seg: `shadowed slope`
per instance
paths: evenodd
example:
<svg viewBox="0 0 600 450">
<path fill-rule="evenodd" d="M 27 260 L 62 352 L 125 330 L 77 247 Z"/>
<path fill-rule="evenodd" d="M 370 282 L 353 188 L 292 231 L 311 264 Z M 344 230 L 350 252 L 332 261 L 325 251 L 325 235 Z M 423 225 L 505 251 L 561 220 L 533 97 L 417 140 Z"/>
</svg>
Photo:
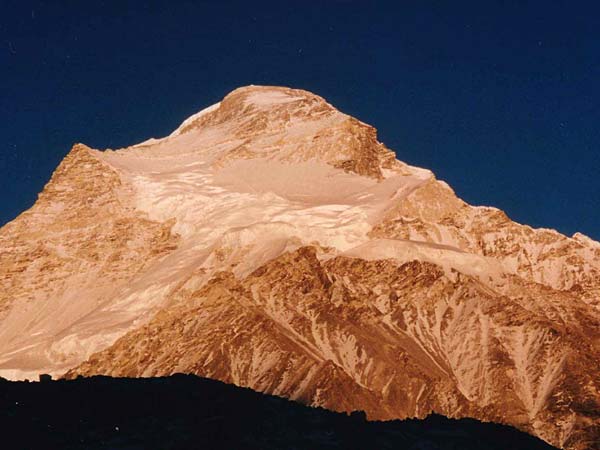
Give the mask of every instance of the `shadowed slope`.
<svg viewBox="0 0 600 450">
<path fill-rule="evenodd" d="M 511 449 L 549 450 L 553 448 L 535 438 L 508 427 L 469 420 L 449 420 L 436 415 L 421 421 L 366 422 L 361 414 L 346 415 L 315 408 L 309 408 L 275 397 L 193 376 L 176 375 L 168 378 L 130 379 L 101 377 L 44 383 L 0 382 L 0 430 L 3 448 L 36 449 L 160 449 L 164 450 L 197 448 L 218 449 L 363 449 L 367 448 L 440 450 L 451 449 Z"/>
</svg>

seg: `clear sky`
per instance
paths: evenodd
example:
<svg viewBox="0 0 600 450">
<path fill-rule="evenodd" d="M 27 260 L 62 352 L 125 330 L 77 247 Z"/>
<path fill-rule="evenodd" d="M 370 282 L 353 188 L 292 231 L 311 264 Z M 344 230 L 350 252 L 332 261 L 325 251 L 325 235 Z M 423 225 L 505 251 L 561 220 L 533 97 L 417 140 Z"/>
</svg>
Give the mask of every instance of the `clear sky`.
<svg viewBox="0 0 600 450">
<path fill-rule="evenodd" d="M 309 90 L 322 96 L 339 109 L 377 127 L 380 138 L 402 161 L 431 169 L 469 203 L 501 207 L 512 219 L 538 227 L 549 227 L 570 234 L 578 230 L 600 240 L 600 9 L 596 2 L 560 1 L 465 2 L 457 1 L 365 1 L 192 2 L 36 2 L 3 0 L 0 16 L 0 225 L 30 206 L 62 158 L 76 141 L 98 148 L 117 148 L 170 133 L 184 118 L 217 101 L 234 88 L 250 84 L 285 85 Z"/>
</svg>

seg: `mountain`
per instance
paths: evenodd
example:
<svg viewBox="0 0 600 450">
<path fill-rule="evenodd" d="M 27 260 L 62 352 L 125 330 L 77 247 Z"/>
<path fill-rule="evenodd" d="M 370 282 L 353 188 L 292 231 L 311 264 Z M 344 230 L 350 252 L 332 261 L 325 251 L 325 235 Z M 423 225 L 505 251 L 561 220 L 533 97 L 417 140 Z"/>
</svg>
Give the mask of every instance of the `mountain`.
<svg viewBox="0 0 600 450">
<path fill-rule="evenodd" d="M 337 411 L 364 410 L 370 419 L 421 418 L 433 412 L 454 418 L 467 417 L 513 425 L 556 446 L 573 449 L 598 448 L 600 426 L 600 244 L 579 233 L 569 238 L 555 231 L 516 224 L 497 208 L 469 206 L 429 171 L 402 163 L 377 139 L 376 129 L 336 110 L 323 99 L 306 91 L 277 87 L 250 86 L 235 90 L 220 102 L 192 116 L 168 137 L 152 139 L 125 149 L 97 151 L 78 143 L 60 164 L 34 206 L 0 230 L 0 375 L 16 380 L 40 373 L 145 377 L 187 372 Z"/>
<path fill-rule="evenodd" d="M 554 448 L 540 440 L 510 427 L 467 419 L 454 420 L 432 415 L 428 419 L 382 422 L 366 422 L 362 413 L 343 414 L 305 406 L 276 397 L 194 376 L 177 374 L 169 377 L 137 379 L 97 377 L 38 383 L 0 382 L 0 427 L 3 449 L 125 449 L 129 450 L 206 448 L 211 450 L 250 449 L 265 450 L 294 449 L 361 450 L 365 448 L 425 450 L 504 450 L 507 445 L 516 450 L 550 450 Z"/>
</svg>

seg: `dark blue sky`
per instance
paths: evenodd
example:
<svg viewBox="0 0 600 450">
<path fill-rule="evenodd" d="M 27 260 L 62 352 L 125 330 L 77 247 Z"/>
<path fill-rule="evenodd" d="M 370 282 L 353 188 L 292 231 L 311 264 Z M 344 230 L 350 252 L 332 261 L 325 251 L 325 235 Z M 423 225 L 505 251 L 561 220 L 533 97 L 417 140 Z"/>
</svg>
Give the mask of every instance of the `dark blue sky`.
<svg viewBox="0 0 600 450">
<path fill-rule="evenodd" d="M 284 85 L 307 89 L 321 95 L 337 107 L 378 128 L 380 140 L 396 151 L 400 160 L 431 169 L 469 203 L 499 206 L 514 219 L 535 226 L 552 227 L 569 234 L 579 230 L 600 240 L 600 11 L 595 2 L 524 1 L 504 2 L 397 1 L 175 2 L 161 5 L 149 2 L 33 2 L 25 1 L 1 3 L 0 22 L 0 225 L 27 209 L 73 143 L 82 142 L 97 148 L 117 148 L 170 133 L 185 117 L 218 100 L 235 87 L 251 84 Z"/>
</svg>

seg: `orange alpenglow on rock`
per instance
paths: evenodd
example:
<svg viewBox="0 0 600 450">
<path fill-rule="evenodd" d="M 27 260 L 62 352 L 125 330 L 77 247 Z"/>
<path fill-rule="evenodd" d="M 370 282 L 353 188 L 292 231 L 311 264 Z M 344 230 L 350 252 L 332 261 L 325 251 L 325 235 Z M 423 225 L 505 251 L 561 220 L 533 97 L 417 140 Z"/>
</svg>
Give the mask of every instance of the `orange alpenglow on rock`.
<svg viewBox="0 0 600 450">
<path fill-rule="evenodd" d="M 73 376 L 98 374 L 144 377 L 188 372 L 339 411 L 364 410 L 369 419 L 424 417 L 431 412 L 510 424 L 563 448 L 587 449 L 600 439 L 600 244 L 578 233 L 570 238 L 550 229 L 536 229 L 513 222 L 498 208 L 469 206 L 429 171 L 402 163 L 378 140 L 374 128 L 338 111 L 319 96 L 305 91 L 278 87 L 249 86 L 233 91 L 220 102 L 190 117 L 170 135 L 114 151 L 97 151 L 78 143 L 60 164 L 33 207 L 0 230 L 0 376 L 17 380 L 44 374 Z"/>
</svg>

